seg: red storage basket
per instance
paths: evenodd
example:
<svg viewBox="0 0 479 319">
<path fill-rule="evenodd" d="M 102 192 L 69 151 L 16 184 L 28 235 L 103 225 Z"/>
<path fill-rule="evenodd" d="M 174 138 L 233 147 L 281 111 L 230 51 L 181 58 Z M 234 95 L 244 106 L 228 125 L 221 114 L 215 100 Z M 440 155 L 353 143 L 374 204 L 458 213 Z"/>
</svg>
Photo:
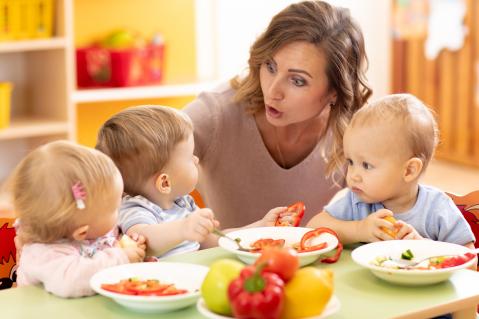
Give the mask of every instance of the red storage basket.
<svg viewBox="0 0 479 319">
<path fill-rule="evenodd" d="M 94 87 L 119 87 L 151 84 L 161 82 L 163 70 L 164 45 L 161 44 L 157 45 L 150 45 L 140 48 L 123 49 L 119 50 L 109 49 L 93 46 L 92 47 L 80 48 L 76 50 L 77 82 L 79 88 Z"/>
</svg>

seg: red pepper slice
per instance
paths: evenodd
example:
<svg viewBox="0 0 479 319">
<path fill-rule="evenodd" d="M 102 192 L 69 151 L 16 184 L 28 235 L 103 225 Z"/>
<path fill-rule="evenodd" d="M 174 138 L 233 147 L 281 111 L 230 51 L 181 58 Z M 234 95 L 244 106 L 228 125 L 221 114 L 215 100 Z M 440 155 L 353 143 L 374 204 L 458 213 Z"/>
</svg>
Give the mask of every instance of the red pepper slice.
<svg viewBox="0 0 479 319">
<path fill-rule="evenodd" d="M 259 239 L 253 243 L 251 244 L 252 250 L 251 248 L 250 252 L 258 252 L 264 249 L 264 248 L 277 247 L 284 247 L 285 241 L 284 239 L 275 239 L 277 240 L 270 238 L 262 238 L 264 239 Z"/>
<path fill-rule="evenodd" d="M 131 295 L 154 296 L 163 296 L 181 294 L 189 292 L 184 289 L 177 289 L 174 284 L 164 284 L 155 279 L 144 280 L 140 280 L 132 278 L 121 280 L 117 283 L 113 284 L 101 284 L 102 289 L 113 292 L 122 294 Z"/>
<path fill-rule="evenodd" d="M 304 252 L 318 250 L 325 248 L 327 245 L 327 243 L 323 242 L 319 244 L 310 246 L 308 243 L 310 240 L 324 233 L 329 233 L 338 238 L 338 237 L 336 233 L 332 229 L 324 227 L 320 227 L 305 233 L 301 239 L 300 246 L 298 252 Z M 340 243 L 338 239 L 338 245 L 336 248 L 337 250 L 334 256 L 324 258 L 320 262 L 327 263 L 335 263 L 340 257 L 343 247 L 341 243 Z"/>
<path fill-rule="evenodd" d="M 279 215 L 275 222 L 275 226 L 290 226 L 295 227 L 299 226 L 300 222 L 304 215 L 305 211 L 305 206 L 303 202 L 298 202 L 294 204 L 293 204 L 287 208 L 287 210 Z"/>
</svg>

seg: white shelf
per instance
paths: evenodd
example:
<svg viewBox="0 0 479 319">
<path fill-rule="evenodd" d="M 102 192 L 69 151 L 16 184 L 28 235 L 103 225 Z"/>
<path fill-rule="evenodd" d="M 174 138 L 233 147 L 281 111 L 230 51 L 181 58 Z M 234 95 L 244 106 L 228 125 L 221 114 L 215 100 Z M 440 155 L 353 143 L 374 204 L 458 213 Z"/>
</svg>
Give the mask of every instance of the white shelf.
<svg viewBox="0 0 479 319">
<path fill-rule="evenodd" d="M 5 140 L 19 138 L 24 138 L 44 136 L 52 135 L 67 134 L 69 126 L 67 121 L 57 121 L 49 119 L 27 118 L 20 118 L 18 119 L 13 119 L 10 124 L 9 128 L 0 129 L 0 140 Z"/>
<path fill-rule="evenodd" d="M 199 83 L 179 84 L 148 86 L 128 87 L 116 88 L 94 89 L 90 89 L 76 90 L 72 95 L 72 102 L 77 103 L 102 102 L 105 101 L 132 100 L 138 99 L 153 98 L 175 97 L 184 96 L 194 96 L 205 90 L 213 88 L 219 82 L 203 82 Z"/>
<path fill-rule="evenodd" d="M 45 50 L 58 49 L 65 48 L 67 43 L 65 38 L 61 37 L 54 37 L 56 38 L 26 40 L 18 41 L 0 42 L 0 53 L 17 52 L 34 51 Z"/>
</svg>

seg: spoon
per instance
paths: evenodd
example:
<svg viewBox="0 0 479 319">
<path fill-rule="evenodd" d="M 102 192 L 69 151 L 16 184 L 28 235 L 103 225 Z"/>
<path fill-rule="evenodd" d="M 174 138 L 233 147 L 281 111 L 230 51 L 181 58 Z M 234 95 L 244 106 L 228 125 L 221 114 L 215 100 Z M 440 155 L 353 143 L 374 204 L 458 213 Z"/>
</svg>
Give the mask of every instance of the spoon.
<svg viewBox="0 0 479 319">
<path fill-rule="evenodd" d="M 235 242 L 238 248 L 238 250 L 243 251 L 250 252 L 250 249 L 243 247 L 240 243 L 241 239 L 239 238 L 234 238 L 230 237 L 218 229 L 214 227 L 213 232 L 213 233 L 221 237 L 223 237 L 230 240 L 231 241 Z"/>
<path fill-rule="evenodd" d="M 390 261 L 391 261 L 397 265 L 398 267 L 406 269 L 413 268 L 418 265 L 428 260 L 429 260 L 442 257 L 452 257 L 461 256 L 465 254 L 452 254 L 450 255 L 443 255 L 431 256 L 424 258 L 421 259 L 417 261 L 402 259 L 391 258 Z M 467 253 L 478 254 L 479 252 L 479 248 L 477 248 L 467 252 Z"/>
</svg>

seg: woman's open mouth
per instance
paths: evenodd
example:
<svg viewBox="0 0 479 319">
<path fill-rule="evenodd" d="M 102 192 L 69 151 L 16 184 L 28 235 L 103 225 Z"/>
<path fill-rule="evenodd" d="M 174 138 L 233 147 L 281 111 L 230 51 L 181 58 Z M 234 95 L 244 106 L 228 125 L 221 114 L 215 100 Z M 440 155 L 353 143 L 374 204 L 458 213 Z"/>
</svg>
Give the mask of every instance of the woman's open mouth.
<svg viewBox="0 0 479 319">
<path fill-rule="evenodd" d="M 271 117 L 276 119 L 281 117 L 283 113 L 272 107 L 266 105 L 266 111 L 267 115 Z"/>
</svg>

